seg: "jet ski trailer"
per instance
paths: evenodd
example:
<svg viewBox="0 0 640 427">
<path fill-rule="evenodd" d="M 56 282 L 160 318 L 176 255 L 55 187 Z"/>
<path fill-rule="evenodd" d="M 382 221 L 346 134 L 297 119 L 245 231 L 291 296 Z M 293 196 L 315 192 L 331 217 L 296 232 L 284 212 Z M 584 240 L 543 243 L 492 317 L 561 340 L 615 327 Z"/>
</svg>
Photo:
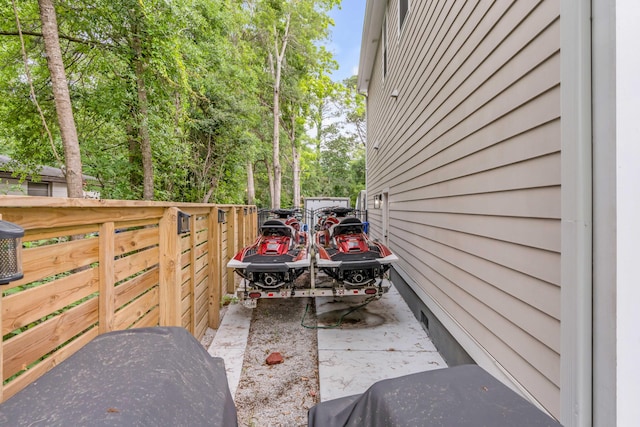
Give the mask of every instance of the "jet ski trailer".
<svg viewBox="0 0 640 427">
<path fill-rule="evenodd" d="M 340 207 L 325 209 L 315 231 L 313 243 L 307 232 L 303 230 L 294 210 L 272 210 L 276 218 L 268 219 L 260 226 L 259 235 L 255 242 L 239 251 L 228 264 L 242 278 L 235 294 L 246 307 L 255 308 L 258 299 L 325 296 L 344 297 L 360 296 L 381 297 L 391 286 L 388 276 L 390 265 L 398 259 L 386 246 L 370 240 L 366 234 L 361 220 L 353 216 L 348 216 L 354 209 Z M 300 277 L 308 271 L 308 276 Z"/>
</svg>

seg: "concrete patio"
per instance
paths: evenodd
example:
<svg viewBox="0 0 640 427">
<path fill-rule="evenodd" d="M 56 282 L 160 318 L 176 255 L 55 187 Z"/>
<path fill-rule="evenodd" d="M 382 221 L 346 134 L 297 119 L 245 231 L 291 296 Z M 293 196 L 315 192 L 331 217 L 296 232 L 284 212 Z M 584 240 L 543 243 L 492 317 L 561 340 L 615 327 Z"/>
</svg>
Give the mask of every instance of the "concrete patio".
<svg viewBox="0 0 640 427">
<path fill-rule="evenodd" d="M 340 328 L 317 329 L 320 394 L 322 401 L 362 393 L 376 381 L 428 370 L 448 367 L 396 289 L 392 286 L 389 292 L 380 299 L 369 304 L 345 317 Z M 231 394 L 235 395 L 240 379 L 251 319 L 251 310 L 234 303 L 228 309 L 209 349 L 209 355 L 224 358 Z M 354 298 L 338 300 L 330 297 L 315 298 L 318 326 L 334 325 L 347 309 L 361 303 L 363 299 Z"/>
<path fill-rule="evenodd" d="M 342 328 L 318 329 L 318 352 L 321 400 L 324 401 L 364 392 L 376 381 L 428 370 L 447 367 L 445 362 L 396 289 L 392 286 L 386 295 L 345 317 L 353 322 L 343 322 Z M 335 319 L 344 313 L 347 308 L 356 304 L 357 299 L 337 301 L 327 297 L 320 297 L 315 299 L 319 326 L 326 324 L 335 324 Z"/>
</svg>

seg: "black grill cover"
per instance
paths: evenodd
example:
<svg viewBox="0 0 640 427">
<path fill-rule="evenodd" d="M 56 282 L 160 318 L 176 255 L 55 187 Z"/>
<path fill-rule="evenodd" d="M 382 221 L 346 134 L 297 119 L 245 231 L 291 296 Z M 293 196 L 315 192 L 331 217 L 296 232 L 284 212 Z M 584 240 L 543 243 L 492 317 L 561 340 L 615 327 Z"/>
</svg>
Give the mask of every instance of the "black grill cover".
<svg viewBox="0 0 640 427">
<path fill-rule="evenodd" d="M 512 426 L 526 427 L 541 426 L 560 426 L 557 422 L 494 378 L 481 368 L 475 365 L 463 365 L 454 367 L 423 372 L 377 382 L 363 394 L 331 400 L 318 404 L 310 409 L 308 425 L 314 427 L 365 426 L 369 427 L 450 426 L 489 427 Z"/>
<path fill-rule="evenodd" d="M 237 415 L 227 381 L 223 359 L 211 357 L 199 342 L 185 329 L 174 327 L 155 327 L 112 332 L 98 336 L 80 350 L 0 406 L 0 425 L 15 426 L 231 426 L 237 426 Z"/>
</svg>

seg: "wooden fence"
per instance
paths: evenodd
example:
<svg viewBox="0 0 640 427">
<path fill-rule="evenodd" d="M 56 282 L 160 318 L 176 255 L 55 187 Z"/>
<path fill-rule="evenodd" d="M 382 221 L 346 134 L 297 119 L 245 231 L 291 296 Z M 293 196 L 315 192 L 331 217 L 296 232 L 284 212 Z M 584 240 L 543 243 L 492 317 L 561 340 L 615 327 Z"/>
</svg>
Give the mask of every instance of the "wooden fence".
<svg viewBox="0 0 640 427">
<path fill-rule="evenodd" d="M 72 354 L 99 334 L 114 330 L 151 326 L 183 326 L 200 340 L 208 327 L 218 328 L 221 296 L 234 291 L 234 274 L 225 264 L 242 247 L 253 240 L 257 232 L 257 209 L 253 206 L 198 204 L 175 204 L 156 202 L 70 199 L 17 196 L 0 196 L 0 218 L 25 228 L 23 259 L 24 278 L 1 287 L 0 318 L 3 340 L 0 349 L 0 373 L 3 380 L 0 401 L 4 401 Z M 178 222 L 191 230 L 178 235 Z M 185 219 L 179 212 L 191 215 Z"/>
</svg>

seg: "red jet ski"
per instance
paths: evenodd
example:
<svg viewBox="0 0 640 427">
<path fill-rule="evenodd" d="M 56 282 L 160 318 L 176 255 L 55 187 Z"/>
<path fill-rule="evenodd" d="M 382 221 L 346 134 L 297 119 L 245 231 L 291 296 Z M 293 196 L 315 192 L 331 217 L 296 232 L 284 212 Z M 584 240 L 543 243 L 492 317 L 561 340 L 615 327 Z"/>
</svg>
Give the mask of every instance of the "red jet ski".
<svg viewBox="0 0 640 427">
<path fill-rule="evenodd" d="M 318 268 L 332 278 L 342 283 L 348 288 L 360 288 L 379 284 L 392 263 L 399 259 L 383 244 L 370 240 L 364 230 L 364 225 L 360 219 L 347 215 L 354 210 L 350 208 L 338 207 L 325 212 L 326 216 L 322 218 L 315 234 L 316 260 Z"/>
<path fill-rule="evenodd" d="M 236 273 L 249 282 L 248 288 L 258 288 L 264 290 L 275 290 L 292 284 L 310 265 L 309 239 L 307 233 L 301 230 L 300 223 L 294 215 L 295 210 L 275 210 L 271 212 L 276 214 L 277 218 L 267 220 L 260 226 L 260 235 L 253 244 L 242 249 L 228 262 L 227 267 L 234 268 Z"/>
</svg>

